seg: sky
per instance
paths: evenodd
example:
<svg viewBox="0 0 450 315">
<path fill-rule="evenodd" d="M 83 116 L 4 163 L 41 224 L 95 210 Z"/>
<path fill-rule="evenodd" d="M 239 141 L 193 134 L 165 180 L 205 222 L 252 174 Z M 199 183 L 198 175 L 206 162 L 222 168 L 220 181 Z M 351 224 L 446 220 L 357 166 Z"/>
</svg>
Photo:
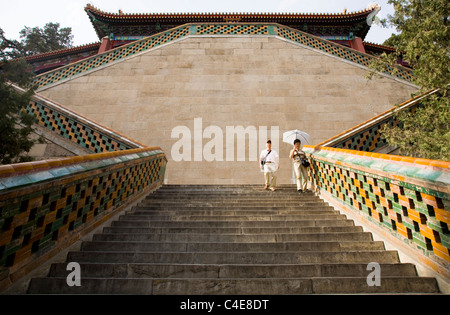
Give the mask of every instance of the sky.
<svg viewBox="0 0 450 315">
<path fill-rule="evenodd" d="M 84 9 L 88 3 L 103 11 L 111 13 L 118 13 L 119 9 L 126 13 L 207 13 L 211 12 L 244 13 L 278 13 L 282 12 L 295 13 L 342 13 L 345 8 L 349 13 L 363 10 L 370 5 L 376 3 L 382 8 L 376 17 L 382 19 L 395 12 L 391 4 L 387 4 L 387 0 L 372 1 L 358 0 L 237 0 L 218 1 L 214 0 L 89 0 L 4 0 L 0 0 L 2 10 L 0 10 L 0 27 L 4 32 L 6 38 L 19 40 L 19 33 L 25 26 L 43 28 L 47 22 L 59 23 L 61 27 L 72 27 L 73 41 L 74 46 L 83 45 L 100 41 L 97 36 Z M 384 28 L 373 23 L 370 30 L 364 41 L 381 44 L 396 30 Z"/>
</svg>

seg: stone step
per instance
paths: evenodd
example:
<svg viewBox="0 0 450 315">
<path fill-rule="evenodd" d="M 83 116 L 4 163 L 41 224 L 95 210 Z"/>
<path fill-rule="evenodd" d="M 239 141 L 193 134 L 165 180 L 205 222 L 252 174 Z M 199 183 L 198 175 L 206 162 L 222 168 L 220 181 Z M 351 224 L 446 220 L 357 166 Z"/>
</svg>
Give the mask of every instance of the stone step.
<svg viewBox="0 0 450 315">
<path fill-rule="evenodd" d="M 270 219 L 276 219 L 297 218 L 301 220 L 309 218 L 326 218 L 327 216 L 341 219 L 342 220 L 347 220 L 346 216 L 338 212 L 326 210 L 308 211 L 309 210 L 299 211 L 288 211 L 284 210 L 280 211 L 262 211 L 254 210 L 250 211 L 232 210 L 182 210 L 178 211 L 172 210 L 151 210 L 147 211 L 135 211 L 126 213 L 120 216 L 121 218 L 128 217 L 131 219 L 142 220 L 153 220 L 161 216 L 169 216 L 172 218 L 196 217 L 200 218 L 205 217 L 222 217 L 227 219 L 251 217 L 255 218 L 259 217 L 265 220 Z"/>
<path fill-rule="evenodd" d="M 82 263 L 80 266 L 80 273 L 86 277 L 91 278 L 202 278 L 274 278 L 278 277 L 285 278 L 322 277 L 366 277 L 371 272 L 367 270 L 367 264 L 293 264 L 273 265 L 267 264 L 263 265 L 221 264 L 223 265 L 207 264 L 164 264 L 134 263 L 130 264 L 96 263 Z M 413 277 L 417 275 L 415 266 L 411 264 L 380 264 L 380 270 L 382 270 L 383 277 L 388 277 L 392 276 Z M 52 265 L 49 274 L 52 277 L 64 277 L 68 275 L 67 267 L 67 263 L 57 263 Z"/>
<path fill-rule="evenodd" d="M 148 294 L 193 295 L 221 294 L 234 295 L 265 295 L 382 293 L 438 293 L 436 279 L 418 277 L 414 266 L 410 264 L 400 264 L 397 251 L 385 250 L 383 242 L 374 241 L 372 235 L 310 192 L 299 194 L 293 185 L 282 186 L 275 192 L 265 191 L 261 185 L 214 186 L 210 185 L 168 185 L 156 190 L 93 236 L 91 240 L 82 242 L 80 250 L 69 252 L 65 263 L 53 264 L 47 277 L 32 279 L 29 288 L 30 294 Z M 67 285 L 67 262 L 78 262 L 81 269 L 81 287 Z M 369 286 L 367 280 L 370 271 L 366 268 L 371 261 L 380 264 L 381 276 L 381 286 Z"/>
<path fill-rule="evenodd" d="M 110 234 L 106 233 L 93 235 L 93 241 L 152 241 L 159 242 L 163 241 L 170 242 L 177 242 L 181 241 L 194 242 L 269 242 L 293 242 L 297 241 L 301 242 L 328 241 L 360 241 L 365 242 L 373 240 L 371 233 L 351 232 L 336 232 L 334 233 L 307 233 L 297 234 L 293 233 L 285 234 L 270 233 L 266 234 L 217 234 L 173 233 L 162 234 L 148 233 L 116 233 Z"/>
<path fill-rule="evenodd" d="M 251 216 L 243 220 L 239 220 L 236 218 L 227 221 L 223 220 L 208 221 L 206 217 L 202 220 L 187 220 L 190 218 L 171 220 L 173 218 L 169 216 L 159 216 L 154 220 L 145 219 L 141 221 L 137 220 L 129 220 L 128 218 L 113 222 L 110 226 L 117 227 L 134 227 L 138 228 L 147 227 L 169 227 L 173 228 L 186 227 L 190 227 L 194 228 L 205 227 L 207 228 L 216 227 L 228 228 L 233 227 L 270 227 L 274 228 L 278 227 L 297 227 L 320 226 L 353 226 L 353 222 L 346 220 L 319 219 L 283 221 L 283 220 L 278 221 L 268 220 L 252 220 Z M 214 218 L 209 218 L 210 220 L 214 220 Z"/>
<path fill-rule="evenodd" d="M 112 226 L 123 226 L 127 223 L 130 227 L 133 223 L 138 228 L 150 223 L 155 223 L 158 221 L 172 221 L 176 224 L 178 222 L 196 222 L 200 223 L 209 222 L 214 222 L 231 223 L 236 221 L 241 222 L 253 221 L 254 222 L 278 222 L 282 221 L 287 222 L 298 222 L 309 221 L 313 222 L 328 221 L 333 221 L 352 222 L 345 219 L 345 216 L 341 215 L 329 215 L 325 214 L 319 215 L 303 215 L 270 215 L 266 216 L 262 215 L 258 216 L 254 215 L 249 215 L 243 216 L 239 215 L 231 216 L 223 216 L 213 215 L 209 216 L 197 215 L 155 215 L 151 217 L 141 216 L 128 219 L 123 218 L 120 220 L 113 222 Z"/>
<path fill-rule="evenodd" d="M 149 199 L 145 199 L 139 202 L 138 206 L 144 206 L 154 204 L 201 204 L 205 203 L 212 204 L 221 204 L 226 203 L 232 205 L 254 205 L 252 204 L 263 205 L 293 205 L 312 204 L 314 205 L 323 204 L 323 202 L 319 202 L 316 197 L 312 197 L 307 199 L 303 198 L 280 198 L 282 197 L 274 198 L 257 198 L 259 197 L 251 198 L 224 198 L 204 196 L 197 198 L 188 198 L 180 196 L 169 196 L 163 197 Z"/>
<path fill-rule="evenodd" d="M 330 206 L 317 198 L 317 197 L 309 199 L 294 199 L 282 198 L 282 197 L 266 199 L 257 198 L 253 199 L 233 198 L 216 198 L 204 196 L 204 197 L 195 199 L 172 196 L 160 199 L 142 200 L 136 206 L 163 205 L 183 204 L 190 205 L 203 205 L 201 204 L 219 205 L 223 204 L 231 206 L 240 206 L 238 205 L 249 206 L 255 205 L 270 206 L 276 205 L 285 206 L 306 205 L 310 204 L 314 206 L 319 205 L 323 205 Z"/>
<path fill-rule="evenodd" d="M 149 210 L 136 209 L 127 212 L 120 217 L 128 216 L 133 217 L 143 215 L 147 216 L 162 215 L 170 215 L 172 216 L 181 214 L 182 215 L 222 215 L 226 216 L 241 215 L 253 215 L 253 216 L 262 214 L 267 215 L 284 215 L 311 214 L 315 214 L 319 215 L 324 214 L 340 214 L 338 211 L 326 209 L 327 210 L 313 210 L 309 209 L 301 210 L 244 210 L 239 209 L 229 210 L 205 209 L 203 210 L 198 209 L 180 210 Z"/>
<path fill-rule="evenodd" d="M 28 293 L 33 294 L 125 294 L 156 295 L 206 295 L 210 294 L 221 295 L 282 295 L 313 294 L 357 294 L 362 293 L 366 294 L 387 293 L 417 293 L 426 294 L 437 293 L 436 279 L 432 278 L 408 277 L 381 277 L 381 286 L 368 286 L 366 277 L 287 278 L 265 278 L 253 279 L 242 278 L 236 279 L 232 278 L 226 279 L 205 279 L 201 278 L 193 279 L 141 278 L 81 278 L 82 286 L 68 286 L 66 277 L 61 278 L 36 278 L 31 281 Z"/>
<path fill-rule="evenodd" d="M 384 242 L 377 242 L 373 241 L 369 242 L 352 241 L 346 242 L 329 241 L 323 242 L 288 242 L 266 243 L 255 242 L 249 243 L 215 242 L 201 242 L 197 243 L 189 242 L 146 242 L 142 241 L 138 242 L 112 241 L 90 241 L 88 242 L 83 242 L 81 246 L 81 251 L 108 251 L 112 252 L 116 251 L 123 252 L 159 252 L 163 251 L 176 252 L 222 252 L 226 251 L 233 252 L 272 252 L 281 251 L 288 252 L 311 251 L 331 251 L 335 252 L 342 251 L 373 250 L 384 250 Z"/>
<path fill-rule="evenodd" d="M 105 233 L 135 233 L 139 234 L 144 233 L 156 234 L 179 233 L 192 233 L 197 234 L 201 233 L 206 234 L 241 234 L 245 235 L 254 234 L 266 234 L 270 233 L 279 234 L 291 233 L 295 234 L 302 233 L 322 233 L 345 232 L 362 232 L 362 228 L 357 226 L 322 226 L 300 227 L 235 227 L 176 227 L 172 228 L 168 227 L 144 227 L 140 228 L 111 226 L 103 228 Z"/>
<path fill-rule="evenodd" d="M 216 201 L 227 201 L 232 203 L 240 200 L 248 202 L 255 202 L 266 201 L 271 202 L 275 201 L 282 202 L 308 202 L 317 200 L 315 195 L 311 193 L 300 193 L 284 194 L 276 192 L 253 193 L 249 194 L 205 193 L 183 193 L 161 192 L 155 195 L 148 195 L 141 201 L 144 203 L 155 201 L 155 202 L 162 201 L 178 200 L 185 201 L 200 201 L 205 200 Z"/>
<path fill-rule="evenodd" d="M 185 193 L 187 192 L 192 193 L 199 192 L 204 194 L 209 193 L 214 193 L 216 192 L 225 194 L 226 193 L 232 193 L 236 194 L 240 193 L 244 193 L 246 194 L 256 192 L 267 192 L 263 185 L 178 185 L 166 185 L 161 187 L 153 193 L 172 192 L 181 192 Z M 296 186 L 294 185 L 282 185 L 277 187 L 277 191 L 281 193 L 297 193 Z M 309 190 L 306 192 L 311 193 L 311 191 Z"/>
<path fill-rule="evenodd" d="M 300 195 L 294 196 L 289 195 L 281 196 L 283 195 L 275 196 L 246 196 L 238 195 L 234 196 L 230 195 L 229 196 L 211 195 L 201 195 L 195 196 L 187 195 L 177 195 L 167 194 L 167 196 L 162 195 L 149 198 L 150 197 L 145 198 L 140 201 L 140 204 L 145 205 L 154 202 L 172 202 L 176 201 L 185 202 L 198 202 L 196 203 L 205 202 L 217 203 L 220 202 L 228 202 L 231 204 L 235 204 L 239 202 L 248 203 L 279 203 L 292 204 L 299 203 L 318 202 L 317 197 L 313 195 L 305 197 Z"/>
<path fill-rule="evenodd" d="M 244 206 L 244 205 L 237 207 L 238 206 L 223 205 L 217 206 L 204 204 L 202 205 L 190 205 L 174 203 L 173 205 L 161 205 L 141 206 L 138 210 L 175 210 L 179 211 L 200 210 L 231 210 L 238 211 L 238 209 L 243 211 L 250 210 L 254 210 L 264 212 L 264 211 L 285 210 L 289 210 L 298 211 L 299 209 L 312 210 L 328 210 L 332 211 L 334 209 L 323 205 L 300 205 L 288 206 L 266 205 Z"/>
<path fill-rule="evenodd" d="M 121 263 L 146 263 L 150 262 L 157 263 L 207 264 L 282 264 L 343 263 L 368 263 L 372 262 L 383 263 L 399 263 L 397 251 L 377 250 L 368 251 L 324 252 L 316 251 L 294 252 L 214 252 L 153 252 L 91 252 L 85 251 L 73 252 L 69 252 L 67 256 L 67 261 L 82 263 L 84 262 Z"/>
</svg>

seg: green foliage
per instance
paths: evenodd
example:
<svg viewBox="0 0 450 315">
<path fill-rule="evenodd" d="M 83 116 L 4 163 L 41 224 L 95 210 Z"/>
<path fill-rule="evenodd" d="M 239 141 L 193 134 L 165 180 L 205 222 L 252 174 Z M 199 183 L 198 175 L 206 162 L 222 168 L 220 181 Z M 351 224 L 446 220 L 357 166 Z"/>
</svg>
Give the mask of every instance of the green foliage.
<svg viewBox="0 0 450 315">
<path fill-rule="evenodd" d="M 400 147 L 400 154 L 410 156 L 432 159 L 450 161 L 450 110 L 449 112 L 450 105 L 448 95 L 441 94 L 439 95 L 433 95 L 423 100 L 420 105 L 415 110 L 411 112 L 404 110 L 398 112 L 396 117 L 401 125 L 397 127 L 386 128 L 381 132 L 390 144 L 394 144 Z"/>
<path fill-rule="evenodd" d="M 43 29 L 36 27 L 31 28 L 25 26 L 25 28 L 20 31 L 20 35 L 21 41 L 14 40 L 10 40 L 5 37 L 3 32 L 0 27 L 0 47 L 6 57 L 11 59 L 25 57 L 31 55 L 43 53 L 71 47 L 72 45 L 73 36 L 71 33 L 71 28 L 60 28 L 60 23 L 47 23 Z"/>
<path fill-rule="evenodd" d="M 384 54 L 369 67 L 373 70 L 382 72 L 388 67 L 396 65 L 399 59 L 406 61 L 414 70 L 413 83 L 420 87 L 419 93 L 434 89 L 440 89 L 439 97 L 434 96 L 425 101 L 422 108 L 417 109 L 416 113 L 399 112 L 396 116 L 400 123 L 397 127 L 386 128 L 382 133 L 390 145 L 399 146 L 402 153 L 406 155 L 436 159 L 450 160 L 450 136 L 449 131 L 450 107 L 448 101 L 448 85 L 450 81 L 450 37 L 448 23 L 448 19 L 450 15 L 450 5 L 448 0 L 391 0 L 387 2 L 394 5 L 395 13 L 382 23 L 395 26 L 399 34 L 393 36 L 384 43 L 393 46 L 397 52 L 388 55 Z"/>
<path fill-rule="evenodd" d="M 28 87 L 31 82 L 34 75 L 31 70 L 31 66 L 27 63 L 23 57 L 70 47 L 72 42 L 71 28 L 60 28 L 59 23 L 47 23 L 43 29 L 36 27 L 32 28 L 26 27 L 20 32 L 21 41 L 11 40 L 6 38 L 2 29 L 0 27 L 0 164 L 6 164 L 27 161 L 31 159 L 24 154 L 29 151 L 36 142 L 42 142 L 42 138 L 35 140 L 31 140 L 32 126 L 36 122 L 34 116 L 26 112 L 26 109 L 34 92 L 33 88 L 29 89 L 25 93 L 21 93 L 12 87 L 11 82 L 23 87 Z"/>
<path fill-rule="evenodd" d="M 32 131 L 32 126 L 35 121 L 35 117 L 27 113 L 25 109 L 28 104 L 33 93 L 31 89 L 25 93 L 19 93 L 11 87 L 10 83 L 6 79 L 7 75 L 1 75 L 0 78 L 0 164 L 7 164 L 29 160 L 30 159 L 22 155 L 25 152 L 29 152 L 35 142 L 29 139 L 29 135 Z"/>
<path fill-rule="evenodd" d="M 72 43 L 73 35 L 71 35 L 71 28 L 60 28 L 60 23 L 47 23 L 43 29 L 36 27 L 32 28 L 26 27 L 20 32 L 22 51 L 24 55 L 44 53 L 57 50 L 71 47 Z"/>
</svg>

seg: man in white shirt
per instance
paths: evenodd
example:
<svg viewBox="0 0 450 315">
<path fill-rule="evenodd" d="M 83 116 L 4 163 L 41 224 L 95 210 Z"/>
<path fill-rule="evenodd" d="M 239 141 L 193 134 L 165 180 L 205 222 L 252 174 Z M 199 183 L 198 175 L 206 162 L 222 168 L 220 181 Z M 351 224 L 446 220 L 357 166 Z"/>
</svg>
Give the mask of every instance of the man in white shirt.
<svg viewBox="0 0 450 315">
<path fill-rule="evenodd" d="M 271 191 L 275 191 L 277 175 L 276 173 L 279 168 L 279 157 L 276 151 L 271 149 L 271 140 L 268 140 L 266 144 L 266 149 L 261 152 L 259 161 L 260 169 L 264 171 L 265 185 L 265 189 L 270 189 Z"/>
</svg>

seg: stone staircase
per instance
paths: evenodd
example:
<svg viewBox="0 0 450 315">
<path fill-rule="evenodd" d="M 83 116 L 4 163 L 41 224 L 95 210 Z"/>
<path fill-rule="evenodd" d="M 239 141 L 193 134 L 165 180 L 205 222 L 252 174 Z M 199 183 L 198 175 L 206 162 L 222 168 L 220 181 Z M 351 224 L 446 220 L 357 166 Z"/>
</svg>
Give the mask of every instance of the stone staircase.
<svg viewBox="0 0 450 315">
<path fill-rule="evenodd" d="M 168 185 L 150 194 L 138 205 L 104 228 L 103 233 L 94 235 L 90 241 L 83 242 L 80 251 L 68 253 L 67 262 L 53 264 L 47 277 L 31 279 L 28 294 L 141 294 L 190 295 L 218 294 L 238 295 L 325 294 L 387 293 L 439 293 L 435 278 L 418 278 L 414 265 L 400 263 L 397 252 L 385 250 L 383 242 L 373 241 L 371 234 L 366 232 L 310 192 L 300 194 L 291 186 L 285 186 L 272 193 L 259 186 L 188 186 Z M 79 262 L 81 286 L 68 286 L 68 262 Z M 381 273 L 381 286 L 368 286 L 367 276 L 374 270 L 366 268 L 371 261 L 379 264 Z"/>
</svg>

